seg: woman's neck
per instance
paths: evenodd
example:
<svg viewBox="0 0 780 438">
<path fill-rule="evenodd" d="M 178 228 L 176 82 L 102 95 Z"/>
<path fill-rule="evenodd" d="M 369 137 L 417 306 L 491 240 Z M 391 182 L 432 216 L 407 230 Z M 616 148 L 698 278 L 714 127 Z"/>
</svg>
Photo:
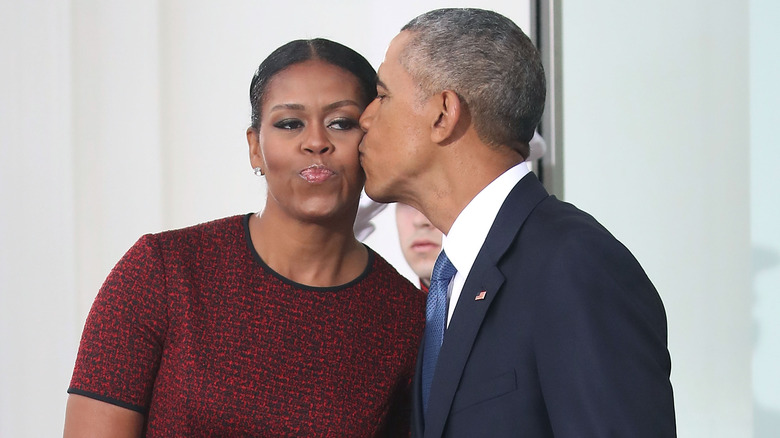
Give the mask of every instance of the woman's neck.
<svg viewBox="0 0 780 438">
<path fill-rule="evenodd" d="M 333 225 L 299 221 L 271 213 L 263 213 L 251 216 L 249 221 L 250 237 L 257 253 L 269 267 L 281 275 L 295 282 L 311 286 L 320 287 L 336 286 L 350 282 L 364 272 L 368 261 L 367 248 L 355 239 L 351 224 L 346 221 L 334 221 Z"/>
</svg>

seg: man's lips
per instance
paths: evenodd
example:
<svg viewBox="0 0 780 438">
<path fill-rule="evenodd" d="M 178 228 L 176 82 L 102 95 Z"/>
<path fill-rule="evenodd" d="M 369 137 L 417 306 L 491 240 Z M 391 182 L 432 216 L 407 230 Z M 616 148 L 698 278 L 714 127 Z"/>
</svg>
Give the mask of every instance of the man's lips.
<svg viewBox="0 0 780 438">
<path fill-rule="evenodd" d="M 335 172 L 323 165 L 319 164 L 315 164 L 308 167 L 300 171 L 299 175 L 300 174 L 302 178 L 311 183 L 319 183 L 323 182 L 335 174 Z"/>
<path fill-rule="evenodd" d="M 439 250 L 440 245 L 435 243 L 431 241 L 423 240 L 418 241 L 414 241 L 411 245 L 412 250 L 421 252 L 424 251 Z"/>
</svg>

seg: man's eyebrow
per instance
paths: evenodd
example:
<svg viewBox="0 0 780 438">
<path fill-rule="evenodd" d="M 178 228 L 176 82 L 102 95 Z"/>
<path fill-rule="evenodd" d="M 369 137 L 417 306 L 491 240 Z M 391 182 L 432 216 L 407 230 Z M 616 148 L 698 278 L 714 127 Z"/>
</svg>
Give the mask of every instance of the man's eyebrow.
<svg viewBox="0 0 780 438">
<path fill-rule="evenodd" d="M 380 87 L 384 88 L 386 90 L 388 89 L 387 85 L 380 79 L 378 75 L 377 74 L 376 83 L 378 87 Z"/>
</svg>

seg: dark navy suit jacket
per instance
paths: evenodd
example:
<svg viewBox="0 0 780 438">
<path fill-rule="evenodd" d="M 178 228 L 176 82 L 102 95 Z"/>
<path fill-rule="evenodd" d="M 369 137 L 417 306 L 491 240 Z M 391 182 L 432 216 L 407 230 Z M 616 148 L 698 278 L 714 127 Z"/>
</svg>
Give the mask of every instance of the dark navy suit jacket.
<svg viewBox="0 0 780 438">
<path fill-rule="evenodd" d="M 633 255 L 591 216 L 547 193 L 534 174 L 529 173 L 515 186 L 503 204 L 467 278 L 445 335 L 432 384 L 427 415 L 423 418 L 419 379 L 421 362 L 419 358 L 413 393 L 412 432 L 414 437 L 559 437 L 637 437 L 660 438 L 676 436 L 665 311 L 658 293 Z M 474 299 L 484 290 L 484 299 Z"/>
</svg>

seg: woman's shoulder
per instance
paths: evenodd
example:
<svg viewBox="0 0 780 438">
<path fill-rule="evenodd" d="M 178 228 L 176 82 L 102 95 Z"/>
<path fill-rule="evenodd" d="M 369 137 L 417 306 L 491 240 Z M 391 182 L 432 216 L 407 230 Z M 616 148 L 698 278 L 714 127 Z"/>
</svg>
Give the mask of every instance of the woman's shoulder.
<svg viewBox="0 0 780 438">
<path fill-rule="evenodd" d="M 161 238 L 166 239 L 188 236 L 199 236 L 203 237 L 214 236 L 218 237 L 225 234 L 229 234 L 233 233 L 237 230 L 242 230 L 249 214 L 240 214 L 211 220 L 193 225 L 178 228 L 174 228 L 152 234 Z"/>
<path fill-rule="evenodd" d="M 155 253 L 164 260 L 175 260 L 181 257 L 190 258 L 201 258 L 210 254 L 223 253 L 227 250 L 239 251 L 244 248 L 246 215 L 235 215 L 181 228 L 176 228 L 154 233 L 149 233 L 141 236 L 128 253 Z"/>
<path fill-rule="evenodd" d="M 425 320 L 425 314 L 426 294 L 402 275 L 388 262 L 378 254 L 369 248 L 373 256 L 372 271 L 364 280 L 361 285 L 361 292 L 371 304 L 372 310 L 372 317 L 377 324 L 397 333 L 403 333 L 408 336 L 415 349 Z M 400 319 L 399 315 L 404 315 Z"/>
<path fill-rule="evenodd" d="M 248 215 L 244 214 L 231 216 L 208 221 L 197 224 L 179 228 L 174 228 L 154 233 L 150 233 L 142 236 L 142 240 L 146 239 L 157 241 L 161 246 L 166 247 L 171 245 L 184 244 L 188 243 L 202 245 L 208 242 L 216 242 L 232 239 L 241 238 L 244 234 L 244 224 Z"/>
<path fill-rule="evenodd" d="M 402 275 L 386 260 L 379 254 L 366 245 L 371 256 L 372 261 L 371 270 L 371 275 L 367 277 L 370 281 L 377 282 L 379 286 L 389 288 L 391 293 L 395 293 L 405 298 L 412 296 L 421 297 L 424 302 L 424 294 L 421 290 Z"/>
</svg>

